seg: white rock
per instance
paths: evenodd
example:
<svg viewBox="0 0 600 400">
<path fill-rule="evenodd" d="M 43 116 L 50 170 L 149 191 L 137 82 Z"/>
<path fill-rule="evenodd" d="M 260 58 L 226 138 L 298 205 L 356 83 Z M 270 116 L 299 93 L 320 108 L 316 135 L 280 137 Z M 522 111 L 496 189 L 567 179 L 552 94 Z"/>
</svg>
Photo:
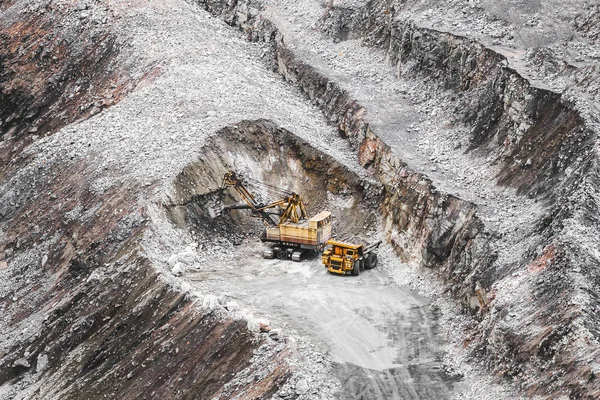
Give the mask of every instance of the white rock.
<svg viewBox="0 0 600 400">
<path fill-rule="evenodd" d="M 218 297 L 214 295 L 206 295 L 203 300 L 203 304 L 202 302 L 203 307 L 210 309 L 214 309 L 220 306 L 220 303 Z"/>
<path fill-rule="evenodd" d="M 21 357 L 23 358 L 17 359 L 15 362 L 14 360 L 13 367 L 15 367 L 30 368 L 31 365 L 25 357 Z"/>
<path fill-rule="evenodd" d="M 178 260 L 178 258 L 177 254 L 173 254 L 168 258 L 167 262 L 169 266 L 174 267 Z"/>
<path fill-rule="evenodd" d="M 240 307 L 238 303 L 234 301 L 228 301 L 225 305 L 226 309 L 232 312 L 240 309 Z"/>
<path fill-rule="evenodd" d="M 305 394 L 309 390 L 308 381 L 307 383 L 306 379 L 301 379 L 296 383 L 295 390 L 296 394 L 299 395 Z"/>
<path fill-rule="evenodd" d="M 44 372 L 47 367 L 48 363 L 48 358 L 47 354 L 42 352 L 38 355 L 36 365 L 36 373 L 40 373 Z"/>
<path fill-rule="evenodd" d="M 182 282 L 180 285 L 182 292 L 188 293 L 191 292 L 192 288 L 191 284 L 187 282 Z"/>
<path fill-rule="evenodd" d="M 280 340 L 281 330 L 279 329 L 271 329 L 273 330 L 269 331 L 269 337 L 274 340 Z"/>
<path fill-rule="evenodd" d="M 191 265 L 195 261 L 196 255 L 196 253 L 193 248 L 189 247 L 183 252 L 178 254 L 178 261 L 187 265 Z"/>
<path fill-rule="evenodd" d="M 185 265 L 179 262 L 176 262 L 172 269 L 172 271 L 173 275 L 177 276 L 181 276 L 185 273 L 186 269 Z"/>
</svg>

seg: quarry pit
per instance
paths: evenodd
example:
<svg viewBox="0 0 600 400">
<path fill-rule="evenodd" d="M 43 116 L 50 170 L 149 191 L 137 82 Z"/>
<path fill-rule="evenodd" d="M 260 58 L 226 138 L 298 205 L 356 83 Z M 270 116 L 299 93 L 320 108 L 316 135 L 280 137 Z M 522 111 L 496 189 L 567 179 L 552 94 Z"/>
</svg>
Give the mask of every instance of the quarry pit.
<svg viewBox="0 0 600 400">
<path fill-rule="evenodd" d="M 597 398 L 600 369 L 599 260 L 598 87 L 598 7 L 581 1 L 561 8 L 560 18 L 546 11 L 559 2 L 508 2 L 505 11 L 487 1 L 418 2 L 386 0 L 361 1 L 208 1 L 17 0 L 0 2 L 0 399 L 430 399 Z M 224 173 L 234 170 L 247 179 L 301 194 L 312 216 L 323 209 L 333 212 L 333 236 L 366 243 L 382 240 L 379 266 L 356 277 L 328 274 L 317 253 L 301 262 L 262 259 L 262 222 L 240 209 L 223 216 L 222 206 L 239 202 L 232 190 L 221 187 Z M 256 188 L 258 197 L 269 199 L 270 192 Z"/>
<path fill-rule="evenodd" d="M 382 205 L 382 186 L 361 177 L 291 133 L 279 128 L 269 121 L 245 121 L 224 129 L 211 138 L 200 152 L 199 161 L 189 165 L 176 177 L 174 201 L 166 206 L 169 218 L 179 229 L 187 229 L 198 245 L 185 254 L 194 261 L 179 262 L 174 258 L 171 265 L 188 280 L 194 291 L 214 294 L 227 309 L 244 316 L 254 331 L 260 331 L 260 324 L 278 327 L 268 332 L 270 338 L 291 335 L 310 338 L 331 358 L 333 373 L 342 383 L 340 398 L 353 398 L 357 395 L 380 399 L 436 397 L 450 398 L 465 389 L 459 384 L 464 378 L 454 373 L 452 364 L 444 364 L 446 342 L 438 332 L 436 309 L 429 301 L 408 288 L 399 287 L 383 272 L 377 269 L 364 272 L 359 279 L 349 280 L 328 273 L 321 263 L 320 254 L 313 254 L 299 264 L 288 260 L 262 260 L 262 252 L 269 244 L 258 241 L 264 227 L 260 218 L 251 218 L 247 210 L 231 211 L 226 216 L 215 212 L 228 202 L 239 202 L 231 192 L 221 186 L 222 177 L 229 169 L 254 178 L 262 183 L 296 192 L 304 199 L 312 199 L 306 205 L 313 214 L 323 210 L 331 211 L 334 219 L 333 236 L 361 241 L 378 239 L 382 234 L 378 210 Z M 388 249 L 388 256 L 382 255 L 389 267 L 402 262 Z M 203 256 L 204 249 L 212 252 L 209 256 Z M 260 187 L 252 194 L 260 195 Z"/>
</svg>

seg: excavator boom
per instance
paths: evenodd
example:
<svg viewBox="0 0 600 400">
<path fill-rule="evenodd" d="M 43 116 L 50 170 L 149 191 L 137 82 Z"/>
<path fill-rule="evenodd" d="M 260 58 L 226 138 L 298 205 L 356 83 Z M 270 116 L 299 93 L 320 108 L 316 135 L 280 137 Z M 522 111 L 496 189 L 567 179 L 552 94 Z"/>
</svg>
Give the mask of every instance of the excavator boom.
<svg viewBox="0 0 600 400">
<path fill-rule="evenodd" d="M 255 213 L 260 215 L 267 226 L 275 227 L 278 226 L 277 220 L 270 214 L 264 210 L 278 206 L 281 201 L 270 204 L 266 206 L 258 204 L 254 196 L 246 188 L 241 181 L 233 171 L 230 171 L 224 175 L 222 185 L 223 187 L 230 186 L 234 188 L 247 205 L 247 207 Z M 242 205 L 226 206 L 223 210 L 238 209 L 242 209 L 246 208 Z"/>
</svg>

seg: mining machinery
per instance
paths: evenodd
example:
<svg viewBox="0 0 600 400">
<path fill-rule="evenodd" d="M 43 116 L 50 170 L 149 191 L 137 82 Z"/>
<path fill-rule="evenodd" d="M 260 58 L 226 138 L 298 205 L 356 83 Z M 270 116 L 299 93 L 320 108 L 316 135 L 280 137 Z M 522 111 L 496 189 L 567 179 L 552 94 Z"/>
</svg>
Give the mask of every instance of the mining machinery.
<svg viewBox="0 0 600 400">
<path fill-rule="evenodd" d="M 349 274 L 357 276 L 365 269 L 371 269 L 376 267 L 378 263 L 377 253 L 375 252 L 381 243 L 381 241 L 368 245 L 360 244 L 354 244 L 343 241 L 339 241 L 331 239 L 326 242 L 327 245 L 322 255 L 322 262 L 326 267 L 330 273 L 345 275 Z"/>
<path fill-rule="evenodd" d="M 287 191 L 256 181 L 261 185 L 282 194 L 281 198 L 271 202 L 263 203 L 259 202 L 254 194 L 247 189 L 242 180 L 234 171 L 229 171 L 224 175 L 222 187 L 232 187 L 239 195 L 244 202 L 240 204 L 230 205 L 223 207 L 222 213 L 226 214 L 233 210 L 249 209 L 255 215 L 262 219 L 265 226 L 261 241 L 273 243 L 263 254 L 263 258 L 291 259 L 295 261 L 301 261 L 310 251 L 322 251 L 331 236 L 331 213 L 327 211 L 322 211 L 311 218 L 308 217 L 303 201 L 297 193 Z"/>
</svg>

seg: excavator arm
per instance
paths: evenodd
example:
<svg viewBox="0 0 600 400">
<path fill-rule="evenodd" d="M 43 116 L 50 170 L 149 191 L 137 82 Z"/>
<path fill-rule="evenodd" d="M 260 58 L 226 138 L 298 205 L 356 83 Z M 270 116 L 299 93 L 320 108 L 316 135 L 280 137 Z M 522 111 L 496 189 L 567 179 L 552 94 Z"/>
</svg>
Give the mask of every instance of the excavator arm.
<svg viewBox="0 0 600 400">
<path fill-rule="evenodd" d="M 241 181 L 233 171 L 228 171 L 224 176 L 222 184 L 222 187 L 228 186 L 232 186 L 240 195 L 245 202 L 254 210 L 256 205 L 256 200 L 252 194 L 244 187 Z"/>
<path fill-rule="evenodd" d="M 265 211 L 265 207 L 257 203 L 255 197 L 246 188 L 241 181 L 233 171 L 229 171 L 224 176 L 222 184 L 222 187 L 230 186 L 235 189 L 246 204 L 246 206 L 242 205 L 226 206 L 223 210 L 238 209 L 243 209 L 247 208 L 252 210 L 255 213 L 260 215 L 267 226 L 276 227 L 277 225 L 277 220 L 270 214 Z"/>
</svg>

